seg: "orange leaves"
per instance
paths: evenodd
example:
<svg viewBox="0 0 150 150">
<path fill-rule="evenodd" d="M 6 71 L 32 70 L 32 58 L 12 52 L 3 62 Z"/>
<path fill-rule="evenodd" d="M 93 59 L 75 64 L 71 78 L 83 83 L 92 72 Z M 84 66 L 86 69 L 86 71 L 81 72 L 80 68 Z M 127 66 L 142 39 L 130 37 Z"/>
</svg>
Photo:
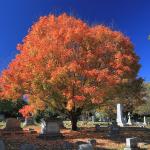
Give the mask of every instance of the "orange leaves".
<svg viewBox="0 0 150 150">
<path fill-rule="evenodd" d="M 72 96 L 70 91 L 69 90 L 65 90 L 64 92 L 63 90 L 63 96 L 67 98 L 68 99 L 72 98 L 70 97 Z"/>
<path fill-rule="evenodd" d="M 74 103 L 72 99 L 68 100 L 66 108 L 68 111 L 71 111 L 74 106 Z"/>
<path fill-rule="evenodd" d="M 123 57 L 122 56 L 121 52 L 119 52 L 115 54 L 114 58 L 119 60 Z"/>
<path fill-rule="evenodd" d="M 102 80 L 107 78 L 109 76 L 109 72 L 107 68 L 105 69 L 100 70 L 97 78 L 97 81 L 102 81 Z"/>
<path fill-rule="evenodd" d="M 100 102 L 98 98 L 92 98 L 91 100 L 93 104 L 99 104 Z"/>
<path fill-rule="evenodd" d="M 75 97 L 74 95 L 74 99 L 77 101 L 84 101 L 86 99 L 85 96 L 76 95 Z"/>
<path fill-rule="evenodd" d="M 17 50 L 22 50 L 23 49 L 23 45 L 19 44 L 17 46 Z"/>
<path fill-rule="evenodd" d="M 94 58 L 95 57 L 89 50 L 87 53 L 87 60 L 90 60 Z"/>
<path fill-rule="evenodd" d="M 19 113 L 21 113 L 23 117 L 28 117 L 33 113 L 34 109 L 34 107 L 29 105 L 26 105 L 22 107 L 19 111 Z"/>
<path fill-rule="evenodd" d="M 47 68 L 51 69 L 50 68 L 52 67 L 53 63 L 50 59 L 47 64 Z"/>
<path fill-rule="evenodd" d="M 96 69 L 92 69 L 90 70 L 85 70 L 85 74 L 89 77 L 97 77 L 97 76 L 99 73 L 100 72 Z"/>
<path fill-rule="evenodd" d="M 61 79 L 61 77 L 63 77 L 65 75 L 66 71 L 66 67 L 56 67 L 54 71 L 51 72 L 51 77 L 50 81 L 53 82 L 54 82 Z"/>
<path fill-rule="evenodd" d="M 94 86 L 88 87 L 84 86 L 86 87 L 80 88 L 82 89 L 80 90 L 86 94 L 90 94 L 90 95 L 94 93 L 95 93 L 96 89 L 96 87 Z"/>
<path fill-rule="evenodd" d="M 2 91 L 0 95 L 4 95 L 8 97 L 13 97 L 25 94 L 32 95 L 31 99 L 34 104 L 36 104 L 38 109 L 44 106 L 43 104 L 47 102 L 50 103 L 52 98 L 60 105 L 65 106 L 69 111 L 75 107 L 83 107 L 84 103 L 91 104 L 91 102 L 96 103 L 100 103 L 106 95 L 105 91 L 111 89 L 125 79 L 135 78 L 139 68 L 138 59 L 133 50 L 133 46 L 129 39 L 119 32 L 113 31 L 109 28 L 101 25 L 97 25 L 92 27 L 81 20 L 65 14 L 57 16 L 52 15 L 41 17 L 30 29 L 28 34 L 24 39 L 22 44 L 18 44 L 17 49 L 21 51 L 10 64 L 7 70 L 2 73 L 0 87 Z"/>
<path fill-rule="evenodd" d="M 11 86 L 10 85 L 6 85 L 5 83 L 4 88 L 6 90 L 7 90 L 11 88 Z"/>
<path fill-rule="evenodd" d="M 85 101 L 86 97 L 81 95 L 76 95 L 72 98 L 74 99 L 69 99 L 67 103 L 66 108 L 69 112 L 70 111 L 75 107 L 76 104 L 76 106 L 79 105 L 80 107 L 80 103 L 83 103 Z"/>
<path fill-rule="evenodd" d="M 115 72 L 119 75 L 122 75 L 123 73 L 124 72 L 120 69 L 119 71 L 119 69 Z"/>
<path fill-rule="evenodd" d="M 72 72 L 76 72 L 80 69 L 81 69 L 80 65 L 76 62 L 78 61 L 73 61 L 73 62 L 69 64 L 68 69 Z"/>
</svg>

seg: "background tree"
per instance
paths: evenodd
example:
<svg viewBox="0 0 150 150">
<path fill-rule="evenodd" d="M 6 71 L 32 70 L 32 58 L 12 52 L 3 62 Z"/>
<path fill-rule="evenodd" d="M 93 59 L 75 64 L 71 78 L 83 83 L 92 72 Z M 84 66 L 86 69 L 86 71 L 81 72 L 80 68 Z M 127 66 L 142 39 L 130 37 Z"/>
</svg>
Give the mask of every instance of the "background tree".
<svg viewBox="0 0 150 150">
<path fill-rule="evenodd" d="M 107 96 L 105 101 L 97 108 L 98 111 L 107 113 L 110 117 L 115 119 L 116 117 L 116 105 L 117 103 L 121 103 L 124 107 L 123 112 L 124 110 L 124 115 L 127 115 L 129 111 L 130 113 L 134 112 L 137 107 L 140 106 L 145 103 L 144 97 L 148 94 L 145 93 L 145 86 L 143 84 L 143 80 L 142 78 L 138 78 L 129 82 L 127 82 L 123 84 L 121 84 L 111 91 L 110 91 L 108 96 Z"/>
<path fill-rule="evenodd" d="M 23 100 L 19 99 L 20 100 L 9 101 L 11 100 L 0 100 L 0 113 L 4 114 L 6 118 L 7 117 L 16 117 L 20 116 L 18 111 L 20 111 L 18 110 L 26 104 Z"/>
<path fill-rule="evenodd" d="M 24 38 L 23 43 L 18 45 L 17 47 L 20 52 L 10 64 L 7 70 L 3 71 L 1 78 L 1 86 L 0 84 L 1 91 L 0 96 L 4 98 L 15 99 L 26 94 L 28 95 L 30 105 L 34 104 L 36 109 L 43 109 L 46 107 L 50 107 L 59 113 L 67 115 L 70 119 L 72 123 L 72 129 L 77 130 L 77 120 L 83 110 L 89 110 L 102 103 L 108 95 L 108 94 L 112 89 L 116 89 L 117 85 L 131 82 L 136 79 L 136 76 L 139 69 L 138 58 L 135 53 L 133 46 L 129 39 L 121 33 L 100 25 L 90 27 L 85 22 L 65 14 L 63 14 L 57 17 L 53 15 L 45 16 L 40 18 L 39 21 L 32 26 L 27 36 Z"/>
<path fill-rule="evenodd" d="M 145 102 L 134 110 L 134 113 L 136 113 L 142 116 L 147 115 L 145 116 L 150 116 L 150 83 L 144 83 L 145 90 L 144 88 L 145 91 L 144 94 L 145 92 L 144 100 Z"/>
<path fill-rule="evenodd" d="M 35 115 L 35 120 L 38 122 L 42 121 L 40 120 L 44 118 L 44 120 L 48 120 L 48 118 L 58 119 L 58 116 L 60 120 L 61 118 L 62 120 L 63 116 L 59 116 L 59 114 L 57 114 L 54 110 L 49 107 L 50 108 L 47 108 L 43 110 L 38 110 Z"/>
</svg>

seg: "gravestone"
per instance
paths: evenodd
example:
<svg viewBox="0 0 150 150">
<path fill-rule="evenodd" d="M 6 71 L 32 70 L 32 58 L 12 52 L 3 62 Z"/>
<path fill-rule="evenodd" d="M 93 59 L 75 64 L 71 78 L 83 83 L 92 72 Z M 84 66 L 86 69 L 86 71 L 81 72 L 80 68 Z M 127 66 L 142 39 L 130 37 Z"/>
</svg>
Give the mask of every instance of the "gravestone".
<svg viewBox="0 0 150 150">
<path fill-rule="evenodd" d="M 91 116 L 88 116 L 88 121 L 92 121 L 92 120 Z"/>
<path fill-rule="evenodd" d="M 95 116 L 91 116 L 92 122 L 95 122 Z"/>
<path fill-rule="evenodd" d="M 136 122 L 134 123 L 137 127 L 141 127 L 142 128 L 146 126 L 142 123 L 144 122 Z"/>
<path fill-rule="evenodd" d="M 93 148 L 92 144 L 88 144 L 90 143 L 86 144 L 83 144 L 79 145 L 79 146 L 78 150 L 93 150 Z"/>
<path fill-rule="evenodd" d="M 137 138 L 135 137 L 131 138 L 126 138 L 126 148 L 125 146 L 124 150 L 136 150 L 138 148 L 137 143 Z"/>
<path fill-rule="evenodd" d="M 3 141 L 1 139 L 0 141 L 0 150 L 5 150 L 5 145 Z"/>
<path fill-rule="evenodd" d="M 85 115 L 82 115 L 82 121 L 86 121 L 87 119 Z"/>
<path fill-rule="evenodd" d="M 120 132 L 120 128 L 115 121 L 114 123 L 113 121 L 112 125 L 109 126 L 108 129 L 109 127 L 108 135 L 109 137 L 113 137 L 117 136 Z"/>
<path fill-rule="evenodd" d="M 36 147 L 32 144 L 25 144 L 21 145 L 21 146 L 20 150 L 36 150 Z"/>
<path fill-rule="evenodd" d="M 33 125 L 35 124 L 34 119 L 33 117 L 27 117 L 26 116 L 25 121 L 23 124 L 24 126 Z"/>
<path fill-rule="evenodd" d="M 123 109 L 121 104 L 117 104 L 117 117 L 116 121 L 118 126 L 123 127 L 124 125 L 123 117 L 122 110 Z"/>
<path fill-rule="evenodd" d="M 4 121 L 5 119 L 5 115 L 4 114 L 0 114 L 0 121 Z"/>
<path fill-rule="evenodd" d="M 127 125 L 132 125 L 130 111 L 128 114 L 128 120 Z"/>
<path fill-rule="evenodd" d="M 58 123 L 56 122 L 48 122 L 47 125 L 46 131 L 49 133 L 59 133 L 60 132 L 60 128 Z"/>
<path fill-rule="evenodd" d="M 5 126 L 4 130 L 9 131 L 21 131 L 22 129 L 20 126 L 20 121 L 15 118 L 8 118 L 6 121 L 6 128 Z"/>
<path fill-rule="evenodd" d="M 62 137 L 62 134 L 60 132 L 60 122 L 55 120 L 48 120 L 46 121 L 42 120 L 41 125 L 41 135 L 40 133 L 39 138 L 51 138 Z"/>
<path fill-rule="evenodd" d="M 147 126 L 145 125 L 147 125 L 146 118 L 144 115 L 144 120 L 143 125 Z"/>
</svg>

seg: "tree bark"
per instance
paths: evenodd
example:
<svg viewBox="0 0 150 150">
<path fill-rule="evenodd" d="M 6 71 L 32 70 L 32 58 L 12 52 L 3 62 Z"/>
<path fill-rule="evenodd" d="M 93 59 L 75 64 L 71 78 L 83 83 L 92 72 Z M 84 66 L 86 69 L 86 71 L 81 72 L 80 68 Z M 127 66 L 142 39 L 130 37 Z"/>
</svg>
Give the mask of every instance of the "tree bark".
<svg viewBox="0 0 150 150">
<path fill-rule="evenodd" d="M 72 115 L 71 117 L 71 121 L 72 129 L 73 131 L 77 131 L 77 125 L 78 117 L 76 115 Z"/>
</svg>

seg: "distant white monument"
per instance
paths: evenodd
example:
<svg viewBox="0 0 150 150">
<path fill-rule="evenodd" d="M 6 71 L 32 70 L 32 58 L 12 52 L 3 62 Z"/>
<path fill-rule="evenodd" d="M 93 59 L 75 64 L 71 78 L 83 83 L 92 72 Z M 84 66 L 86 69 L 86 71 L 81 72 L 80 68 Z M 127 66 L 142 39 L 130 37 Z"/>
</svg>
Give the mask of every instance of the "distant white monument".
<svg viewBox="0 0 150 150">
<path fill-rule="evenodd" d="M 123 127 L 124 125 L 123 117 L 122 112 L 123 109 L 121 104 L 117 104 L 117 117 L 116 121 L 118 126 Z"/>
<path fill-rule="evenodd" d="M 144 115 L 144 120 L 143 125 L 147 125 L 146 118 Z"/>
<path fill-rule="evenodd" d="M 129 111 L 128 116 L 128 120 L 127 125 L 132 125 L 131 119 L 131 115 Z"/>
</svg>

